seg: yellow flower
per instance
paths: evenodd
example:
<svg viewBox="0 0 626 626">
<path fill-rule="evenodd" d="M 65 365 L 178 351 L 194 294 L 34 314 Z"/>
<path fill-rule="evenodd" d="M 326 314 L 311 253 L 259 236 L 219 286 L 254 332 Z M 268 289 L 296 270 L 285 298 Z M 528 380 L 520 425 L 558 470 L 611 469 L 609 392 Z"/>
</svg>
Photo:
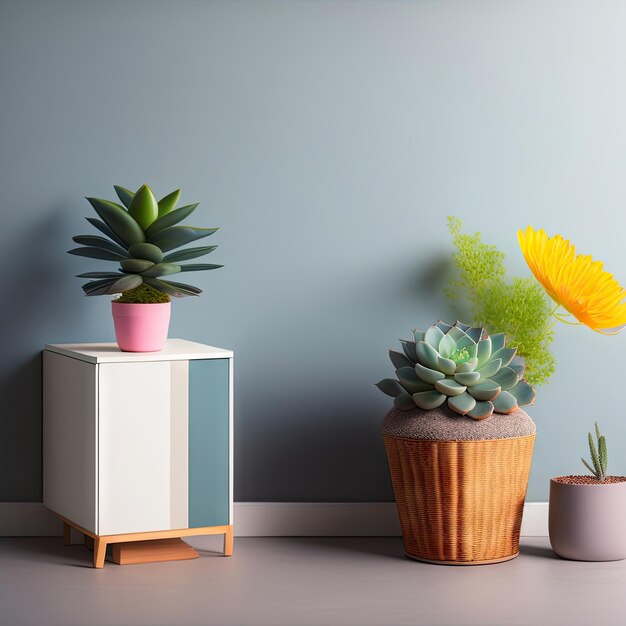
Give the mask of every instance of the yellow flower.
<svg viewBox="0 0 626 626">
<path fill-rule="evenodd" d="M 589 328 L 603 334 L 617 334 L 626 323 L 626 292 L 609 272 L 604 271 L 602 262 L 593 260 L 591 256 L 576 255 L 575 247 L 560 235 L 548 237 L 544 230 L 535 231 L 529 226 L 526 231 L 518 230 L 518 240 L 525 258 L 532 272 L 551 298 Z"/>
</svg>

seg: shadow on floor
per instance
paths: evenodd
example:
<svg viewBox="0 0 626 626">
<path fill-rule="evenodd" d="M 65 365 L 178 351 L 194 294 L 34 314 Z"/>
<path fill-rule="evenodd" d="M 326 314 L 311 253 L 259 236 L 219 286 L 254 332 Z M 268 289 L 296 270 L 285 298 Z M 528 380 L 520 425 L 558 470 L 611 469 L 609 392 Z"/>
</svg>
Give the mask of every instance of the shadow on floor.
<svg viewBox="0 0 626 626">
<path fill-rule="evenodd" d="M 291 542 L 296 542 L 306 544 L 309 548 L 314 547 L 321 549 L 330 549 L 334 551 L 344 551 L 397 559 L 407 560 L 406 559 L 401 538 L 381 537 L 290 537 L 285 539 Z"/>
<path fill-rule="evenodd" d="M 30 562 L 34 561 L 51 562 L 81 567 L 91 567 L 93 557 L 83 544 L 76 544 L 65 546 L 62 538 L 58 537 L 41 538 L 25 537 L 23 538 L 8 538 L 0 539 L 0 552 L 2 547 L 2 541 L 11 541 L 11 557 L 26 560 Z"/>
<path fill-rule="evenodd" d="M 527 556 L 538 557 L 552 559 L 558 559 L 557 555 L 548 547 L 532 545 L 528 545 L 520 544 L 520 554 Z"/>
</svg>

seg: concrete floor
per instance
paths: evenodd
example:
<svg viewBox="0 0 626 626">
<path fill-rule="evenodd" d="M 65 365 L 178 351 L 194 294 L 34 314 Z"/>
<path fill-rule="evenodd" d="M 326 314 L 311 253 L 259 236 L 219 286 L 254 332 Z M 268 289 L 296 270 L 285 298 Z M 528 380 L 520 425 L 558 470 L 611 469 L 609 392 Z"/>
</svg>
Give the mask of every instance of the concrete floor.
<svg viewBox="0 0 626 626">
<path fill-rule="evenodd" d="M 60 538 L 0 539 L 0 626 L 63 626 L 116 625 L 322 626 L 396 626 L 473 626 L 618 624 L 624 621 L 623 595 L 626 584 L 626 561 L 609 563 L 575 563 L 555 558 L 545 538 L 524 539 L 520 557 L 508 563 L 477 567 L 428 566 L 405 558 L 399 538 L 237 538 L 233 558 L 224 558 L 213 552 L 221 545 L 215 536 L 190 540 L 201 553 L 201 558 L 184 562 L 123 566 L 107 563 L 102 571 L 90 569 L 90 555 L 82 545 L 64 547 Z"/>
</svg>

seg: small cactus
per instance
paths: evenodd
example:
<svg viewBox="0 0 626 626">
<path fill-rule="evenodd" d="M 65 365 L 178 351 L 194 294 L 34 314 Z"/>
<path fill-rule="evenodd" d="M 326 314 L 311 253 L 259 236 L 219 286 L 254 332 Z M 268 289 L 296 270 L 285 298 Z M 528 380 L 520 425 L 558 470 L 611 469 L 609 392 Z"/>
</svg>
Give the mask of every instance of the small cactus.
<svg viewBox="0 0 626 626">
<path fill-rule="evenodd" d="M 598 481 L 602 481 L 607 477 L 608 459 L 605 435 L 601 435 L 597 421 L 595 423 L 595 430 L 597 442 L 597 447 L 594 442 L 593 437 L 591 432 L 588 433 L 588 441 L 591 459 L 593 467 L 583 458 L 580 458 L 586 467 L 595 477 Z"/>
<path fill-rule="evenodd" d="M 381 391 L 393 397 L 395 407 L 401 410 L 411 410 L 417 408 L 427 410 L 438 408 L 445 403 L 453 412 L 478 420 L 487 418 L 495 413 L 512 413 L 521 406 L 534 403 L 535 391 L 523 378 L 525 364 L 516 357 L 516 349 L 506 347 L 506 338 L 502 333 L 489 336 L 483 327 L 474 328 L 457 321 L 453 326 L 440 321 L 425 331 L 414 330 L 412 341 L 401 341 L 403 353 L 391 350 L 390 355 L 398 380 L 384 379 L 376 385 Z"/>
</svg>

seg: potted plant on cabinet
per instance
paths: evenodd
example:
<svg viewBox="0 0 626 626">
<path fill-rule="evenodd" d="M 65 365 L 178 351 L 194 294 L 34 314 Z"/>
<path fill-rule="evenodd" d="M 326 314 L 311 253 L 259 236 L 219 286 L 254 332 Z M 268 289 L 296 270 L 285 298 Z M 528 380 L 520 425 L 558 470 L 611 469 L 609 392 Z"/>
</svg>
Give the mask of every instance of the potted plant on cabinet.
<svg viewBox="0 0 626 626">
<path fill-rule="evenodd" d="M 595 443 L 591 433 L 587 434 L 591 462 L 581 459 L 592 475 L 572 475 L 553 478 L 550 482 L 549 522 L 550 541 L 555 554 L 568 559 L 586 561 L 608 561 L 626 559 L 626 476 L 608 476 L 608 458 L 606 441 L 596 422 L 595 427 L 597 441 Z"/>
<path fill-rule="evenodd" d="M 472 565 L 505 561 L 517 557 L 521 522 L 535 435 L 533 420 L 519 407 L 534 403 L 535 391 L 523 378 L 524 364 L 515 359 L 516 349 L 507 347 L 504 334 L 487 335 L 485 329 L 456 322 L 453 326 L 439 321 L 425 332 L 416 330 L 411 341 L 401 341 L 403 352 L 389 351 L 398 378 L 381 380 L 377 385 L 380 390 L 394 398 L 394 407 L 384 418 L 382 430 L 407 556 L 427 562 Z"/>
<path fill-rule="evenodd" d="M 100 219 L 85 218 L 105 236 L 81 235 L 73 237 L 73 241 L 81 246 L 68 251 L 74 255 L 112 262 L 120 264 L 117 271 L 84 272 L 77 277 L 90 279 L 82 288 L 87 296 L 123 294 L 111 303 L 117 342 L 121 350 L 139 352 L 160 350 L 166 340 L 170 316 L 170 296 L 181 297 L 201 294 L 201 289 L 187 284 L 172 281 L 163 277 L 183 272 L 218 269 L 223 265 L 183 262 L 201 257 L 213 251 L 217 246 L 192 247 L 180 250 L 176 249 L 213 234 L 218 228 L 202 228 L 178 225 L 196 209 L 197 203 L 176 208 L 182 191 L 176 190 L 157 201 L 149 187 L 143 184 L 135 193 L 116 184 L 115 189 L 122 205 L 107 200 L 91 197 L 87 198 Z"/>
</svg>

